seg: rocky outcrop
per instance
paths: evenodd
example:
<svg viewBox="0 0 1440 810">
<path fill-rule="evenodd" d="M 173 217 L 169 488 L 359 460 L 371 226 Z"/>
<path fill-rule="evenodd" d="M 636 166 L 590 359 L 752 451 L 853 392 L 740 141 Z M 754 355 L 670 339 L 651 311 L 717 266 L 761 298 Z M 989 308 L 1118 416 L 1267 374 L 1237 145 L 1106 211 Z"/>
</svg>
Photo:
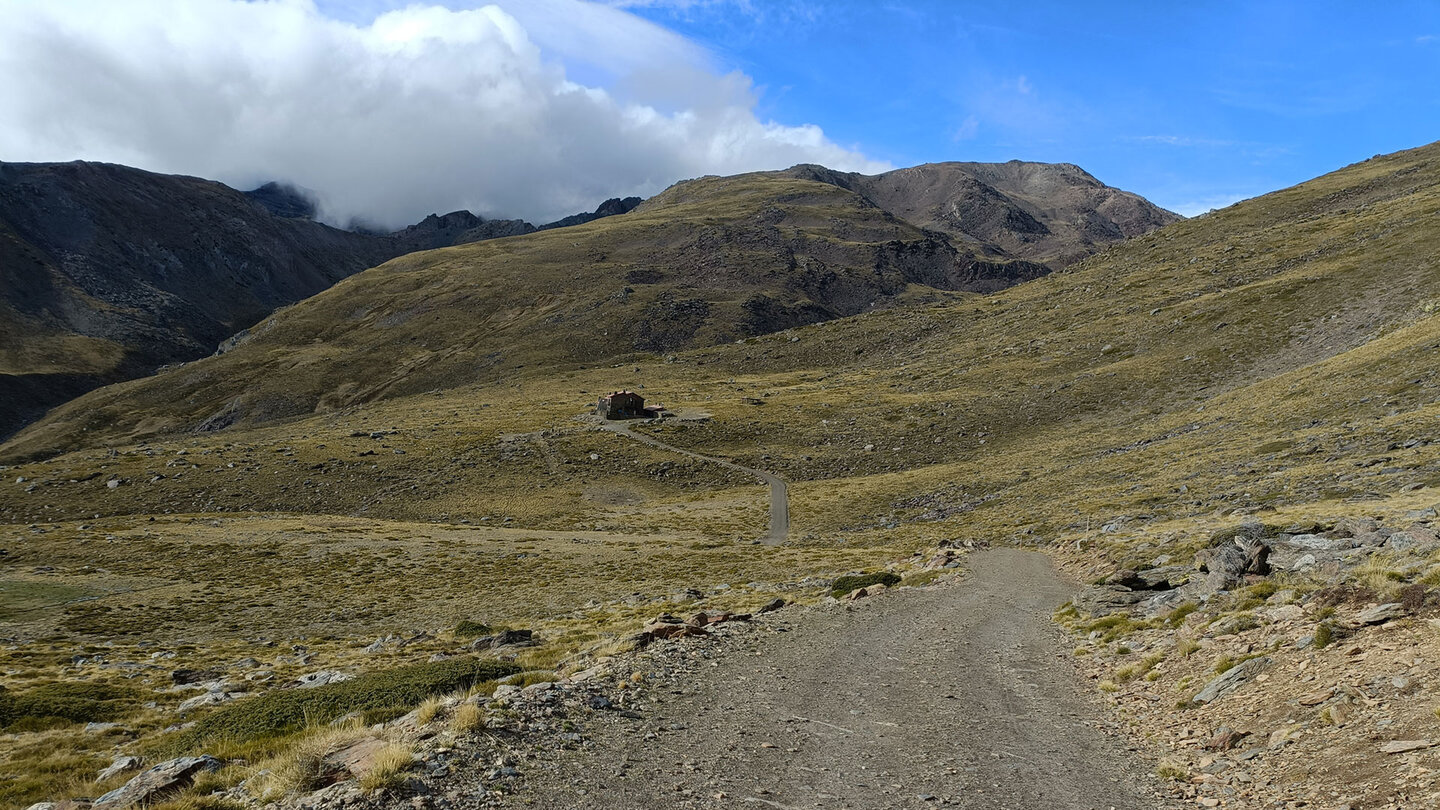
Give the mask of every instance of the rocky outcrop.
<svg viewBox="0 0 1440 810">
<path fill-rule="evenodd" d="M 611 198 L 600 204 L 594 212 L 575 214 L 550 223 L 539 226 L 538 231 L 584 224 L 601 218 L 628 213 L 642 203 L 643 199 L 639 197 L 628 197 L 626 198 Z"/>
<path fill-rule="evenodd" d="M 93 810 L 120 810 L 134 805 L 150 803 L 189 786 L 199 774 L 220 769 L 222 763 L 212 756 L 183 757 L 162 762 L 136 776 L 123 786 L 101 796 L 93 805 Z"/>
<path fill-rule="evenodd" d="M 871 176 L 839 172 L 815 165 L 800 165 L 788 170 L 791 175 L 850 189 L 900 220 L 953 237 L 957 243 L 978 244 L 991 255 L 1024 260 L 1059 269 L 1110 244 L 1183 219 L 1135 194 L 1108 186 L 1073 164 L 1048 164 L 1014 160 L 1004 163 L 944 163 L 926 164 Z"/>
<path fill-rule="evenodd" d="M 0 437 L 7 435 L 53 406 L 98 385 L 144 375 L 163 365 L 193 360 L 211 353 L 220 341 L 282 306 L 320 292 L 337 281 L 395 255 L 395 246 L 385 239 L 341 231 L 301 217 L 277 216 L 262 203 L 219 183 L 189 177 L 165 176 L 114 165 L 76 162 L 61 164 L 0 163 L 0 356 L 11 358 L 0 375 Z M 280 207 L 277 189 L 263 198 Z"/>
</svg>

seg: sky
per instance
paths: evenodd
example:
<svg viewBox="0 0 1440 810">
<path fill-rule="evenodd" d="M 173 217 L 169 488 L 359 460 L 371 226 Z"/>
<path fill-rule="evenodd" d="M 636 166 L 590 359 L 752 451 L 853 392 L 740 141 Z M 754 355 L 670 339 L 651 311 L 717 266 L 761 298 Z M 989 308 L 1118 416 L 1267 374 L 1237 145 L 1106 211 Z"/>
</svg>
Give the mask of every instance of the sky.
<svg viewBox="0 0 1440 810">
<path fill-rule="evenodd" d="M 679 179 L 813 163 L 870 173 L 927 162 L 1028 160 L 1075 163 L 1102 180 L 1189 216 L 1299 182 L 1371 156 L 1440 140 L 1440 2 L 1075 2 L 967 2 L 963 0 L 494 0 L 0 0 L 0 161 L 98 160 L 217 179 L 241 189 L 278 179 L 312 191 L 327 221 L 401 227 L 426 215 L 459 209 L 542 222 L 594 207 L 608 197 L 653 194 Z"/>
</svg>

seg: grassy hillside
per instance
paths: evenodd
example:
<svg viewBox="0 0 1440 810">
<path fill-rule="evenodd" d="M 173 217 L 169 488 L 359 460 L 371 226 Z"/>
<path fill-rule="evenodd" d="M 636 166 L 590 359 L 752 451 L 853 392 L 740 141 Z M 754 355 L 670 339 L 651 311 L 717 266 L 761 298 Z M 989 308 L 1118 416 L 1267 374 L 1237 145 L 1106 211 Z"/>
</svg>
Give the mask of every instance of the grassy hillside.
<svg viewBox="0 0 1440 810">
<path fill-rule="evenodd" d="M 903 258 L 944 245 L 836 187 L 771 176 L 708 179 L 680 186 L 620 219 L 394 260 L 275 316 L 232 352 L 155 377 L 101 390 L 69 405 L 3 447 L 8 457 L 48 456 L 8 467 L 0 484 L 0 626 L 19 643 L 0 660 L 27 683 L 54 676 L 49 661 L 78 644 L 116 642 L 106 655 L 142 657 L 150 644 L 180 645 L 193 664 L 261 653 L 256 636 L 308 640 L 326 665 L 350 663 L 368 637 L 445 626 L 465 617 L 546 628 L 548 662 L 601 648 L 693 586 L 714 604 L 749 608 L 776 594 L 816 594 L 832 575 L 881 566 L 943 539 L 1003 540 L 1100 550 L 1110 565 L 1195 550 L 1217 529 L 1249 516 L 1284 524 L 1354 515 L 1399 516 L 1439 500 L 1440 231 L 1440 145 L 1374 159 L 1120 244 L 1063 271 L 982 297 L 908 278 Z M 581 417 L 599 392 L 634 387 L 687 418 L 640 427 L 669 443 L 777 472 L 791 481 L 792 539 L 778 549 L 753 545 L 765 528 L 764 488 L 746 476 L 603 433 Z M 860 314 L 756 334 L 743 327 L 755 297 Z M 685 322 L 683 301 L 705 301 L 709 315 Z"/>
<path fill-rule="evenodd" d="M 773 175 L 747 175 L 682 183 L 628 214 L 570 228 L 404 256 L 358 276 L 255 327 L 228 353 L 159 376 L 114 387 L 66 405 L 8 445 L 6 453 L 35 453 L 168 431 L 203 430 L 347 408 L 375 400 L 474 383 L 498 383 L 539 368 L 548 373 L 639 354 L 666 353 L 738 339 L 914 300 L 948 300 L 967 290 L 991 290 L 1047 272 L 1027 262 L 989 263 L 957 250 L 942 238 L 902 224 L 845 189 Z"/>
</svg>

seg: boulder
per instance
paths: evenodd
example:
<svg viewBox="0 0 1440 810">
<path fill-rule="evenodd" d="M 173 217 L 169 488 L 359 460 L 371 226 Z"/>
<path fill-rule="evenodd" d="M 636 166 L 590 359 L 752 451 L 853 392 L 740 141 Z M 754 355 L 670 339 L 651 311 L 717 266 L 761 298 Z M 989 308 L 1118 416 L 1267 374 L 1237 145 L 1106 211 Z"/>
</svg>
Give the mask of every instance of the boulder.
<svg viewBox="0 0 1440 810">
<path fill-rule="evenodd" d="M 1143 592 L 1132 590 L 1123 586 L 1106 585 L 1086 587 L 1075 597 L 1074 604 L 1078 610 L 1091 616 L 1098 617 L 1128 609 L 1146 599 L 1148 595 Z"/>
<path fill-rule="evenodd" d="M 1252 679 L 1272 663 L 1272 659 L 1268 657 L 1260 657 L 1244 661 L 1221 674 L 1208 683 L 1192 700 L 1196 703 L 1210 703 L 1232 692 Z"/>
<path fill-rule="evenodd" d="M 313 688 L 332 683 L 337 683 L 350 680 L 355 676 L 336 670 L 322 670 L 301 676 L 291 685 L 300 688 Z"/>
<path fill-rule="evenodd" d="M 517 630 L 504 630 L 495 634 L 475 639 L 469 646 L 471 650 L 479 650 L 492 649 L 509 646 L 533 646 L 538 643 L 533 636 L 533 631 L 528 629 L 521 629 Z"/>
<path fill-rule="evenodd" d="M 655 622 L 646 626 L 642 632 L 653 638 L 659 638 L 663 639 L 707 635 L 707 631 L 702 627 L 684 623 Z"/>
<path fill-rule="evenodd" d="M 782 598 L 776 598 L 767 603 L 756 611 L 757 614 L 763 614 L 773 612 L 787 606 L 786 600 Z"/>
<path fill-rule="evenodd" d="M 137 804 L 149 803 L 189 786 L 200 773 L 218 770 L 223 763 L 211 756 L 177 758 L 160 763 L 134 777 L 125 785 L 105 794 L 95 801 L 93 807 L 99 810 L 117 810 Z"/>
<path fill-rule="evenodd" d="M 1384 543 L 1385 547 L 1397 551 L 1412 551 L 1422 554 L 1427 554 L 1440 547 L 1440 539 L 1434 531 L 1427 527 L 1415 524 L 1402 531 L 1391 534 Z"/>
</svg>

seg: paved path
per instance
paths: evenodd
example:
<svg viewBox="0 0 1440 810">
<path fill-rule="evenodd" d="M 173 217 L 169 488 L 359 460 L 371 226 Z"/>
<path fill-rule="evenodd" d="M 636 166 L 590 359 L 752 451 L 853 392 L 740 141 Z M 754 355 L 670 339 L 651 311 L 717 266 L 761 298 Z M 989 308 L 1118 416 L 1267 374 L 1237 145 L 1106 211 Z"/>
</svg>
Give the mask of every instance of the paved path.
<svg viewBox="0 0 1440 810">
<path fill-rule="evenodd" d="M 768 545 L 779 545 L 787 538 L 789 531 L 788 488 L 785 481 L 772 473 L 743 466 L 727 460 L 700 454 L 665 443 L 648 435 L 636 433 L 623 423 L 611 421 L 605 421 L 600 424 L 603 429 L 658 448 L 753 475 L 769 486 L 770 494 L 770 516 L 768 533 L 761 541 Z"/>
<path fill-rule="evenodd" d="M 1072 592 L 1040 553 L 996 549 L 969 557 L 970 576 L 958 583 L 923 589 L 901 589 L 851 605 L 809 609 L 789 608 L 762 618 L 766 626 L 727 640 L 692 640 L 691 664 L 651 681 L 638 719 L 603 711 L 587 724 L 584 749 L 549 753 L 526 768 L 528 783 L 505 806 L 586 810 L 658 808 L 824 808 L 865 810 L 955 807 L 979 810 L 1150 810 L 1167 806 L 1155 794 L 1154 764 L 1142 761 L 1112 728 L 1093 688 L 1078 682 L 1061 633 L 1049 616 Z M 670 666 L 657 658 L 649 668 L 658 673 Z"/>
</svg>

